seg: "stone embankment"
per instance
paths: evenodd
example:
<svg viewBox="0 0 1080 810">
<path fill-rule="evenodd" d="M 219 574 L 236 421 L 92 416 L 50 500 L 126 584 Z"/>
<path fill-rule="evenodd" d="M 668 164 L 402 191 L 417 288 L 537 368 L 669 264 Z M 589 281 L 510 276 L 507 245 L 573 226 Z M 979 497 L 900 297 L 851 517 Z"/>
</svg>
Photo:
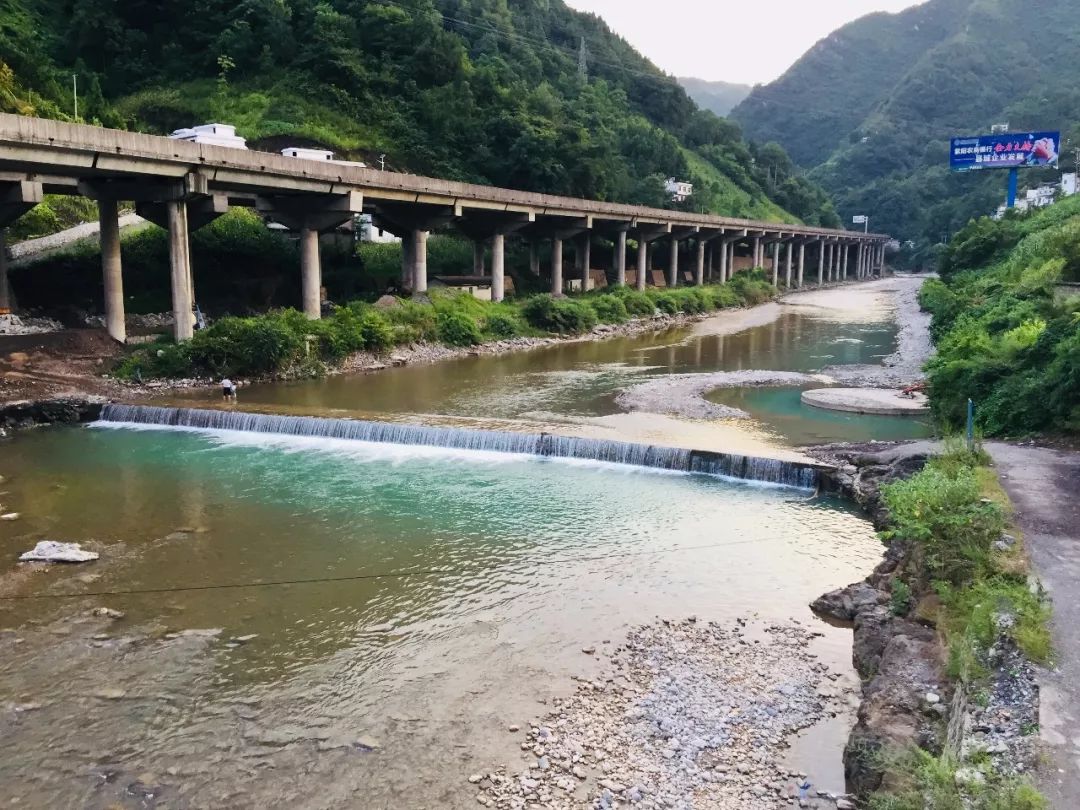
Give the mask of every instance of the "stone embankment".
<svg viewBox="0 0 1080 810">
<path fill-rule="evenodd" d="M 7 431 L 49 424 L 76 424 L 94 421 L 99 417 L 102 408 L 107 400 L 101 397 L 85 397 L 74 396 L 49 399 L 16 401 L 0 404 L 0 436 L 6 435 Z"/>
<path fill-rule="evenodd" d="M 843 757 L 848 788 L 860 796 L 886 786 L 887 772 L 880 754 L 886 750 L 903 750 L 913 745 L 940 750 L 941 741 L 933 739 L 947 711 L 942 652 L 929 604 L 915 609 L 916 620 L 895 616 L 891 608 L 893 579 L 906 563 L 907 549 L 896 542 L 889 547 L 882 562 L 866 580 L 822 596 L 810 605 L 817 614 L 853 625 L 853 663 L 863 682 L 861 705 Z M 879 494 L 882 485 L 917 473 L 928 460 L 930 447 L 922 442 L 911 445 L 837 445 L 815 448 L 810 454 L 837 466 L 837 471 L 826 484 L 862 506 L 878 530 L 885 529 L 889 517 Z"/>
<path fill-rule="evenodd" d="M 555 701 L 552 710 L 523 729 L 511 725 L 509 733 L 521 733 L 522 766 L 510 772 L 504 769 L 470 775 L 479 805 L 504 810 L 594 808 L 712 808 L 716 810 L 770 810 L 795 806 L 830 809 L 855 807 L 848 797 L 817 790 L 804 773 L 788 769 L 781 760 L 793 734 L 836 713 L 841 702 L 835 674 L 808 649 L 815 633 L 797 623 L 759 626 L 740 621 L 730 627 L 691 618 L 681 621 L 661 621 L 635 629 L 612 652 L 604 675 L 579 683 L 575 695 Z M 583 653 L 594 656 L 598 650 L 589 647 Z"/>
<path fill-rule="evenodd" d="M 1035 668 L 1005 634 L 1010 617 L 999 615 L 998 640 L 983 662 L 989 677 L 974 700 L 963 685 L 950 680 L 943 669 L 947 657 L 937 625 L 942 605 L 935 593 L 913 594 L 917 601 L 909 610 L 894 610 L 894 581 L 920 567 L 914 551 L 905 543 L 892 541 L 874 572 L 863 581 L 824 595 L 810 605 L 817 614 L 853 625 L 853 663 L 863 681 L 862 700 L 844 755 L 847 788 L 860 797 L 893 785 L 883 752 L 907 750 L 914 745 L 935 754 L 947 751 L 960 763 L 988 758 L 997 774 L 1011 776 L 1031 771 L 1035 767 L 1039 696 Z M 916 474 L 937 449 L 932 441 L 901 444 L 830 445 L 811 449 L 810 455 L 835 466 L 836 472 L 827 478 L 824 485 L 859 503 L 879 530 L 887 529 L 889 517 L 881 498 L 881 486 Z M 974 783 L 986 778 L 976 768 L 959 767 L 956 780 L 970 779 Z"/>
</svg>

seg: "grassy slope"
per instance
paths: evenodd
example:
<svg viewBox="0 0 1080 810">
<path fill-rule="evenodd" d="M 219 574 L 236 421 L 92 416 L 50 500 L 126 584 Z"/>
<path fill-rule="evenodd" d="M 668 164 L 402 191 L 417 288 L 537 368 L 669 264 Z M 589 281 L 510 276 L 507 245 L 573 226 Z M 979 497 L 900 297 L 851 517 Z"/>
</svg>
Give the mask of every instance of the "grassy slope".
<svg viewBox="0 0 1080 810">
<path fill-rule="evenodd" d="M 693 173 L 715 185 L 717 189 L 717 196 L 722 203 L 716 207 L 718 211 L 726 215 L 784 223 L 797 223 L 801 221 L 767 198 L 755 199 L 707 161 L 690 149 L 683 147 L 683 153 Z"/>
</svg>

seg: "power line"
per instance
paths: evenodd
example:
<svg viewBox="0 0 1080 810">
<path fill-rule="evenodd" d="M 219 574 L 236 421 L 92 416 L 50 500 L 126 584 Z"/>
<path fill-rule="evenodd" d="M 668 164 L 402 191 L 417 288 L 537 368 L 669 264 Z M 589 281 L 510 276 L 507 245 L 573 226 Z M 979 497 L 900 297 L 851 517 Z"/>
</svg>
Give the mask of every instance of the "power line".
<svg viewBox="0 0 1080 810">
<path fill-rule="evenodd" d="M 138 589 L 96 591 L 73 594 L 29 594 L 0 596 L 0 601 L 24 601 L 54 599 L 74 599 L 168 594 L 172 593 L 248 589 L 298 585 L 329 584 L 373 580 L 452 575 L 466 573 L 464 568 L 426 569 L 411 571 L 398 571 L 300 579 L 223 583 Z M 670 554 L 680 552 L 697 551 L 738 546 L 760 542 L 754 539 L 720 543 L 633 552 L 620 552 L 542 561 L 546 565 L 571 564 Z"/>
</svg>

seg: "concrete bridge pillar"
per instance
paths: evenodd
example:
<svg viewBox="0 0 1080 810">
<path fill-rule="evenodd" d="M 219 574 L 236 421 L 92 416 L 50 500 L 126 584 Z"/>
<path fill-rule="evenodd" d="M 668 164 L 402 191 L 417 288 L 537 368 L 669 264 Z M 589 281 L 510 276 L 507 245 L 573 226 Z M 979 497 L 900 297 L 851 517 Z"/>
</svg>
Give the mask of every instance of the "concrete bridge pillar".
<svg viewBox="0 0 1080 810">
<path fill-rule="evenodd" d="M 103 277 L 105 318 L 107 331 L 110 337 L 121 343 L 126 342 L 126 329 L 122 274 L 120 235 L 117 200 L 110 198 L 98 199 L 100 245 Z"/>
<path fill-rule="evenodd" d="M 697 241 L 697 250 L 694 281 L 695 286 L 700 286 L 704 285 L 706 257 L 706 242 L 700 238 Z"/>
<path fill-rule="evenodd" d="M 679 240 L 677 236 L 673 235 L 670 240 L 670 253 L 668 269 L 668 288 L 674 288 L 678 286 L 679 256 Z"/>
<path fill-rule="evenodd" d="M 625 228 L 620 228 L 617 233 L 614 248 L 614 267 L 616 278 L 616 283 L 621 286 L 624 286 L 626 282 L 627 238 L 627 232 Z"/>
<path fill-rule="evenodd" d="M 793 259 L 794 244 L 793 241 L 788 241 L 786 249 L 785 287 L 785 289 L 790 290 L 792 281 Z"/>
<path fill-rule="evenodd" d="M 413 228 L 408 236 L 411 243 L 410 257 L 412 268 L 412 289 L 414 293 L 426 293 L 428 288 L 427 246 L 429 231 L 419 228 Z"/>
<path fill-rule="evenodd" d="M 0 225 L 0 313 L 10 312 L 13 308 L 13 303 L 8 274 L 8 265 L 6 249 L 6 239 L 5 228 Z"/>
<path fill-rule="evenodd" d="M 478 276 L 482 276 L 486 275 L 485 245 L 483 239 L 473 239 L 473 275 Z"/>
<path fill-rule="evenodd" d="M 637 267 L 635 285 L 636 289 L 640 291 L 644 290 L 646 285 L 646 275 L 648 271 L 649 259 L 649 242 L 643 237 L 638 239 Z"/>
<path fill-rule="evenodd" d="M 193 300 L 193 285 L 191 277 L 190 255 L 187 210 L 186 202 L 182 200 L 174 200 L 165 203 L 168 228 L 171 289 L 174 321 L 174 339 L 178 342 L 191 339 L 194 331 Z"/>
<path fill-rule="evenodd" d="M 562 263 L 563 265 L 563 239 L 559 236 L 555 236 L 552 240 L 551 273 L 551 294 L 558 297 L 563 296 Z"/>
<path fill-rule="evenodd" d="M 842 246 L 839 242 L 833 244 L 833 282 L 842 281 L 840 273 L 841 270 Z"/>
<path fill-rule="evenodd" d="M 799 252 L 797 272 L 797 287 L 801 289 L 804 285 L 804 278 L 806 246 L 806 241 L 801 241 L 799 245 Z"/>
<path fill-rule="evenodd" d="M 845 282 L 848 280 L 851 248 L 851 244 L 845 244 L 843 254 L 842 274 L 842 278 Z"/>
<path fill-rule="evenodd" d="M 534 238 L 529 240 L 528 246 L 529 248 L 529 267 L 532 275 L 539 277 L 541 273 L 540 266 L 540 259 L 537 239 Z"/>
<path fill-rule="evenodd" d="M 762 237 L 753 237 L 753 265 L 754 269 L 763 267 L 763 252 Z"/>
<path fill-rule="evenodd" d="M 321 315 L 321 265 L 319 247 L 319 235 L 317 230 L 306 224 L 300 228 L 299 237 L 300 260 L 301 268 L 302 310 L 309 319 L 319 319 Z"/>
<path fill-rule="evenodd" d="M 504 300 L 505 276 L 505 235 L 498 232 L 491 237 L 492 260 L 492 285 L 491 290 L 492 300 L 496 302 Z"/>
<path fill-rule="evenodd" d="M 772 272 L 772 283 L 774 287 L 779 285 L 779 276 L 780 254 L 781 245 L 779 241 L 773 243 Z"/>
<path fill-rule="evenodd" d="M 818 239 L 818 265 L 817 280 L 818 286 L 822 286 L 824 284 L 825 276 L 824 278 L 826 255 L 826 242 L 822 239 Z"/>
<path fill-rule="evenodd" d="M 592 236 L 590 231 L 586 231 L 578 237 L 575 249 L 576 263 L 578 269 L 582 292 L 588 291 L 590 287 L 591 247 Z"/>
</svg>

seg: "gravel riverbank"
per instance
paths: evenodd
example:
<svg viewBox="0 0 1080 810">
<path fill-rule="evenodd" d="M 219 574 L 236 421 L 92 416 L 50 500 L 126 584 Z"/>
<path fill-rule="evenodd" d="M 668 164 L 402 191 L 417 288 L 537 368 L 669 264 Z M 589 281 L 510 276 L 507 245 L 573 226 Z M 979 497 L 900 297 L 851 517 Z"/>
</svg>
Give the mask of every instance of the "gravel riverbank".
<svg viewBox="0 0 1080 810">
<path fill-rule="evenodd" d="M 664 620 L 632 630 L 624 643 L 614 648 L 603 676 L 581 681 L 575 694 L 561 701 L 522 731 L 523 765 L 512 773 L 504 769 L 470 775 L 480 805 L 501 810 L 595 808 L 681 808 L 685 810 L 766 810 L 797 805 L 820 808 L 853 808 L 847 799 L 818 791 L 804 773 L 790 770 L 781 761 L 793 734 L 837 712 L 840 699 L 836 674 L 816 660 L 808 645 L 817 634 L 797 623 L 761 626 L 740 621 L 732 628 L 692 618 L 678 622 Z"/>
</svg>

